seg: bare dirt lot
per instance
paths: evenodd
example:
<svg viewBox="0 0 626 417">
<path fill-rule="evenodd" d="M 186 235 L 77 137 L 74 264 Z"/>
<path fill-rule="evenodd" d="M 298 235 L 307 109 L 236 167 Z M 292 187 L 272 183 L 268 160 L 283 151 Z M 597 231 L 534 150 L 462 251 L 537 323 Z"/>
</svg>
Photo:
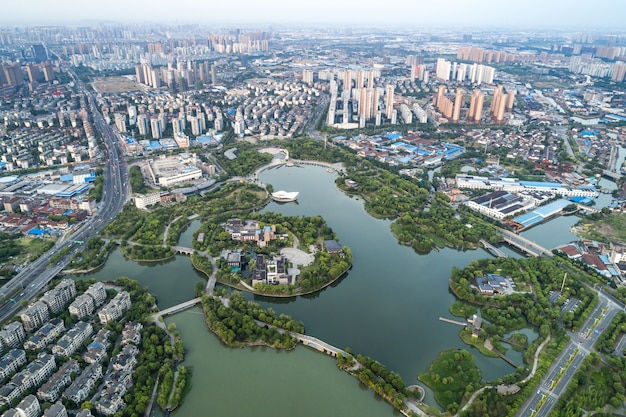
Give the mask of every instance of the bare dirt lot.
<svg viewBox="0 0 626 417">
<path fill-rule="evenodd" d="M 140 88 L 135 82 L 135 81 L 129 78 L 120 76 L 115 76 L 111 77 L 104 77 L 95 79 L 91 84 L 96 91 L 103 93 L 113 93 L 128 92 L 140 90 Z"/>
</svg>

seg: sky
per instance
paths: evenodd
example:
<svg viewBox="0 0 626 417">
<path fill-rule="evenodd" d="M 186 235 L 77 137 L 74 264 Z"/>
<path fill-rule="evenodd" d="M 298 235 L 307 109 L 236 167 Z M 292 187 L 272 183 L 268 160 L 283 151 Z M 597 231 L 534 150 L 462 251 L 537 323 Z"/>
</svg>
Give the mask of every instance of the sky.
<svg viewBox="0 0 626 417">
<path fill-rule="evenodd" d="M 558 28 L 581 30 L 599 29 L 606 31 L 611 29 L 625 31 L 626 1 L 620 0 L 383 0 L 210 0 L 27 0 L 28 7 L 21 7 L 19 1 L 9 0 L 0 0 L 0 25 L 93 23 L 97 21 L 130 22 L 188 23 L 266 25 L 286 25 L 293 24 L 328 25 L 348 27 L 361 26 L 390 26 L 397 25 L 469 27 Z"/>
</svg>

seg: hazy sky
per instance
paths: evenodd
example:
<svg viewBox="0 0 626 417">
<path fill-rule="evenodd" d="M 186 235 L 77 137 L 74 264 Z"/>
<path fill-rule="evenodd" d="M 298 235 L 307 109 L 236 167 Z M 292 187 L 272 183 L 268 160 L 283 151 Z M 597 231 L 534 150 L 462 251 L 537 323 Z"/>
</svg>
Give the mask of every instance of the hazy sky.
<svg viewBox="0 0 626 417">
<path fill-rule="evenodd" d="M 124 22 L 204 22 L 208 24 L 254 24 L 325 23 L 345 26 L 411 24 L 441 26 L 492 26 L 561 28 L 580 29 L 625 29 L 626 1 L 620 0 L 384 0 L 149 0 L 30 0 L 22 4 L 19 0 L 0 0 L 0 24 L 34 23 L 39 24 L 92 22 L 97 19 Z"/>
</svg>

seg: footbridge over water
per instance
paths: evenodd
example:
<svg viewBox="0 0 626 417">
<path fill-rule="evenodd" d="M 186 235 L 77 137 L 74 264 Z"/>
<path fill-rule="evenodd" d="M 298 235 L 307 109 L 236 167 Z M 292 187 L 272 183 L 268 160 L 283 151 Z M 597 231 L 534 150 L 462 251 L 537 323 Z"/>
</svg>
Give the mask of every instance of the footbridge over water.
<svg viewBox="0 0 626 417">
<path fill-rule="evenodd" d="M 154 316 L 165 316 L 183 311 L 192 307 L 196 305 L 201 302 L 201 298 L 199 297 L 176 305 L 161 311 L 157 312 Z"/>
<path fill-rule="evenodd" d="M 314 337 L 294 332 L 291 332 L 291 335 L 297 339 L 301 343 L 306 346 L 308 346 L 328 355 L 336 357 L 339 352 L 346 358 L 349 354 L 343 350 L 329 344 L 321 340 Z"/>
<path fill-rule="evenodd" d="M 174 251 L 175 249 L 176 254 L 180 254 L 190 256 L 195 252 L 194 249 L 188 247 L 180 246 L 173 246 Z"/>
<path fill-rule="evenodd" d="M 529 240 L 519 235 L 504 229 L 499 229 L 499 232 L 502 236 L 504 241 L 510 245 L 526 253 L 531 256 L 542 256 L 553 257 L 551 250 L 545 248 L 532 241 Z"/>
</svg>

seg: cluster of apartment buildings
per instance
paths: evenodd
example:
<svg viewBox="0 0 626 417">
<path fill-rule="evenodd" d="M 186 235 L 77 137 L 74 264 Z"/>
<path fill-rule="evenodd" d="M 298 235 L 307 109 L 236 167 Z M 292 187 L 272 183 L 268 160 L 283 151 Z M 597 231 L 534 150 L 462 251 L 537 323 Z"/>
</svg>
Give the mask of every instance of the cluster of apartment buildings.
<svg viewBox="0 0 626 417">
<path fill-rule="evenodd" d="M 81 142 L 81 129 L 67 127 L 47 126 L 40 119 L 35 126 L 26 121 L 23 122 L 30 125 L 18 130 L 14 130 L 4 138 L 0 145 L 0 168 L 7 171 L 13 171 L 23 169 L 58 166 L 88 161 L 97 156 L 97 146 L 93 140 L 92 146 L 84 146 Z"/>
<path fill-rule="evenodd" d="M 61 318 L 48 318 L 49 313 L 59 313 L 76 294 L 74 281 L 64 280 L 21 314 L 22 322 L 11 322 L 0 331 L 0 342 L 6 353 L 0 359 L 0 382 L 5 382 L 0 388 L 0 406 L 16 406 L 4 414 L 8 416 L 19 415 L 25 408 L 24 401 L 32 405 L 32 416 L 37 417 L 41 415 L 38 401 L 55 403 L 43 416 L 67 416 L 65 409 L 59 401 L 64 398 L 77 406 L 86 400 L 104 374 L 102 363 L 111 349 L 111 331 L 105 328 L 100 329 L 95 335 L 91 320 L 95 311 L 94 307 L 101 305 L 106 301 L 106 293 L 103 284 L 99 282 L 92 285 L 72 302 L 69 308 L 70 314 L 81 319 L 67 330 Z M 109 370 L 104 376 L 102 388 L 92 397 L 95 408 L 101 414 L 112 415 L 124 407 L 123 396 L 132 385 L 132 372 L 136 364 L 139 351 L 137 346 L 141 340 L 141 323 L 127 322 L 122 332 L 121 337 L 122 350 L 111 359 Z M 119 320 L 131 306 L 130 295 L 125 291 L 120 291 L 109 303 L 97 312 L 101 324 Z M 76 358 L 68 359 L 82 348 L 88 338 L 92 340 L 81 355 L 87 365 L 82 369 Z M 37 352 L 36 360 L 27 363 L 27 354 L 29 350 Z M 36 390 L 36 397 L 32 394 L 18 404 L 18 400 L 31 390 Z M 92 415 L 83 413 L 84 417 Z"/>
<path fill-rule="evenodd" d="M 36 90 L 40 83 L 51 83 L 55 80 L 55 76 L 53 66 L 49 60 L 42 63 L 28 62 L 24 65 L 19 62 L 2 62 L 0 65 L 0 93 L 5 85 L 9 87 L 7 91 L 13 90 L 27 84 L 31 91 Z"/>
<path fill-rule="evenodd" d="M 235 134 L 240 135 L 259 135 L 268 139 L 279 137 L 291 137 L 305 125 L 314 104 L 321 94 L 318 87 L 296 82 L 278 81 L 271 79 L 256 79 L 248 82 L 245 88 L 226 92 L 233 102 L 236 113 L 228 112 Z"/>
<path fill-rule="evenodd" d="M 74 280 L 65 279 L 54 288 L 46 292 L 41 298 L 30 305 L 20 314 L 20 318 L 26 331 L 31 331 L 48 322 L 50 316 L 60 313 L 71 301 L 68 310 L 70 314 L 80 319 L 90 317 L 96 309 L 106 301 L 106 291 L 103 283 L 99 282 L 92 285 L 81 296 L 77 297 Z M 125 311 L 131 307 L 130 295 L 125 291 L 120 291 L 110 302 L 98 311 L 98 316 L 102 325 L 122 317 Z"/>
</svg>

